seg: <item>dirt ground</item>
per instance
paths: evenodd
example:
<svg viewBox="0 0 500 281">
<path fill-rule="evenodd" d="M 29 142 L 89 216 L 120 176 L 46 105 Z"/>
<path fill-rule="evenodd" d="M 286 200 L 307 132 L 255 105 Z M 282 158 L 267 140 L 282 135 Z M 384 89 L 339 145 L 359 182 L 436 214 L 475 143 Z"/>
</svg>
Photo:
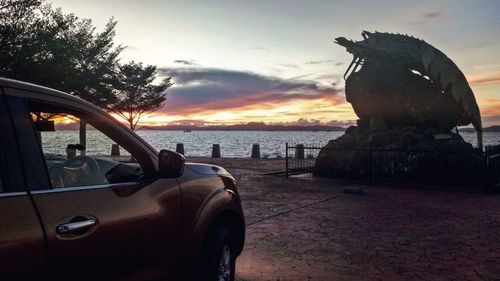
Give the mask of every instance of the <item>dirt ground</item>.
<svg viewBox="0 0 500 281">
<path fill-rule="evenodd" d="M 284 160 L 276 160 L 191 158 L 190 161 L 207 162 L 223 166 L 237 178 L 247 224 L 247 236 L 244 250 L 237 263 L 237 281 L 267 280 L 479 280 L 500 280 L 500 196 L 422 189 L 373 186 L 306 178 L 285 178 L 262 174 L 284 169 Z M 345 194 L 341 191 L 347 186 L 363 187 L 364 195 Z"/>
</svg>

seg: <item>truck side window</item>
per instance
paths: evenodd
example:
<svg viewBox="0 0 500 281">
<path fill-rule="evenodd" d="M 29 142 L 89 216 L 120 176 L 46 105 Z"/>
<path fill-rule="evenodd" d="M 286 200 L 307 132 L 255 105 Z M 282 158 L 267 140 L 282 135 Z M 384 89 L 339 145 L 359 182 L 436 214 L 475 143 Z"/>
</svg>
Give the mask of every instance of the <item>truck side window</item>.
<svg viewBox="0 0 500 281">
<path fill-rule="evenodd" d="M 103 133 L 81 119 L 78 113 L 72 112 L 66 109 L 35 103 L 29 103 L 31 118 L 39 140 L 43 153 L 52 188 L 60 188 L 110 184 L 137 181 L 142 177 L 141 167 L 132 155 Z"/>
</svg>

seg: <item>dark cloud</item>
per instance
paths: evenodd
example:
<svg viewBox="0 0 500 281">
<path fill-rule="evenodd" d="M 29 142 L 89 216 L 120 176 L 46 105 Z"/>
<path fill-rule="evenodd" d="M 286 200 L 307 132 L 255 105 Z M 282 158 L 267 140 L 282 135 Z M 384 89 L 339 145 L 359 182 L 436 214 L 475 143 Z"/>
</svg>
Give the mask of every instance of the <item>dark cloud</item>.
<svg viewBox="0 0 500 281">
<path fill-rule="evenodd" d="M 327 99 L 344 100 L 338 93 L 342 90 L 332 86 L 319 85 L 315 80 L 300 80 L 296 79 L 290 80 L 274 77 L 261 75 L 250 72 L 203 68 L 159 68 L 161 75 L 172 77 L 175 83 L 168 91 L 166 112 L 182 114 L 186 114 L 209 110 L 221 110 L 255 105 L 264 106 L 286 101 L 323 98 Z"/>
<path fill-rule="evenodd" d="M 443 16 L 443 12 L 439 11 L 435 11 L 431 12 L 428 12 L 423 14 L 423 17 L 427 19 L 431 19 L 438 18 Z"/>
<path fill-rule="evenodd" d="M 306 73 L 304 74 L 303 74 L 286 79 L 289 81 L 298 80 L 303 80 L 307 77 L 308 77 L 312 75 L 316 73 Z"/>
<path fill-rule="evenodd" d="M 184 60 L 178 59 L 180 60 L 174 60 L 174 63 L 185 65 L 191 66 L 195 66 L 198 65 L 195 60 Z"/>
<path fill-rule="evenodd" d="M 310 61 L 304 62 L 304 64 L 313 65 L 328 63 L 332 62 L 332 60 L 330 59 L 326 60 L 320 60 Z"/>
<path fill-rule="evenodd" d="M 289 68 L 299 69 L 299 66 L 295 64 L 279 63 L 278 65 Z"/>
<path fill-rule="evenodd" d="M 325 79 L 328 80 L 333 80 L 337 82 L 338 82 L 342 79 L 342 75 L 340 74 L 321 74 L 316 77 L 316 79 L 321 80 Z"/>
<path fill-rule="evenodd" d="M 270 50 L 268 48 L 256 46 L 251 48 L 253 50 L 255 50 L 269 52 Z"/>
<path fill-rule="evenodd" d="M 441 11 L 430 11 L 432 12 L 428 12 L 421 14 L 416 18 L 405 23 L 407 24 L 414 25 L 418 25 L 427 23 L 432 21 L 437 20 L 444 17 L 445 16 L 443 12 Z"/>
</svg>

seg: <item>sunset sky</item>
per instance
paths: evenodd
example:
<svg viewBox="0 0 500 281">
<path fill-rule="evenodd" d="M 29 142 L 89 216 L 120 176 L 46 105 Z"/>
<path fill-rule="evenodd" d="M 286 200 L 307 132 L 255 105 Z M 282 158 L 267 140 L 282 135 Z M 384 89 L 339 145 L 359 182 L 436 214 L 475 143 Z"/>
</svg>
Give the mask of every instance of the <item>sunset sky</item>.
<svg viewBox="0 0 500 281">
<path fill-rule="evenodd" d="M 500 123 L 500 1 L 323 1 L 170 1 L 88 0 L 84 1 L 54 0 L 53 5 L 83 18 L 91 18 L 100 30 L 111 16 L 118 21 L 116 42 L 127 46 L 121 57 L 122 62 L 133 60 L 158 66 L 160 74 L 173 77 L 175 85 L 168 90 L 166 107 L 144 119 L 148 125 L 181 124 L 227 124 L 253 122 L 302 124 L 317 123 L 337 125 L 349 124 L 357 119 L 350 106 L 345 100 L 343 74 L 352 58 L 343 48 L 333 43 L 333 39 L 340 36 L 360 40 L 362 30 L 407 33 L 423 39 L 448 55 L 462 70 L 470 83 L 480 107 L 485 127 Z"/>
</svg>

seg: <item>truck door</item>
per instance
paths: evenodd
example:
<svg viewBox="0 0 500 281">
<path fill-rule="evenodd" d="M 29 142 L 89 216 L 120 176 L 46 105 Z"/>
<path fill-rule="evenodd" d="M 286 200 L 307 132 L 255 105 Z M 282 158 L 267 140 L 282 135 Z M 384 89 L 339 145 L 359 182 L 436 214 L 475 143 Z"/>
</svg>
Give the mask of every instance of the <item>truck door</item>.
<svg viewBox="0 0 500 281">
<path fill-rule="evenodd" d="M 27 190 L 27 174 L 22 168 L 17 138 L 12 129 L 12 124 L 4 99 L 3 91 L 0 87 L 0 204 L 0 280 L 43 280 L 47 278 L 46 273 L 46 253 L 43 229 Z"/>
<path fill-rule="evenodd" d="M 55 102 L 35 101 L 18 97 L 9 97 L 9 107 L 18 115 L 14 123 L 16 132 L 23 135 L 21 143 L 26 147 L 35 147 L 39 151 L 30 155 L 32 163 L 29 169 L 33 171 L 33 177 L 40 177 L 38 185 L 31 192 L 46 230 L 49 255 L 54 280 L 120 280 L 130 278 L 138 280 L 168 277 L 173 262 L 179 257 L 180 243 L 180 189 L 175 179 L 155 179 L 143 162 L 148 156 L 135 149 L 134 143 L 124 143 L 101 124 L 103 120 L 95 120 L 85 109 L 59 105 Z M 92 127 L 88 126 L 86 146 L 79 144 L 79 123 L 83 120 Z M 113 143 L 121 144 L 120 155 L 109 155 Z M 112 141 L 109 134 L 115 137 Z"/>
</svg>

